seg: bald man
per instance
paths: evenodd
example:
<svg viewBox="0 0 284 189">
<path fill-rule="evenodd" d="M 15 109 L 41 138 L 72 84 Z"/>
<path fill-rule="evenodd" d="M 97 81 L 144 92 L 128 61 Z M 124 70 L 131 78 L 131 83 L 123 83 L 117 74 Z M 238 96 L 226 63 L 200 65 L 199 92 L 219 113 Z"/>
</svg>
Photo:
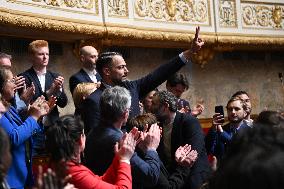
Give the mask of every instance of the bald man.
<svg viewBox="0 0 284 189">
<path fill-rule="evenodd" d="M 94 47 L 90 46 L 83 46 L 80 50 L 80 60 L 82 64 L 82 67 L 79 72 L 76 73 L 70 77 L 69 81 L 69 85 L 71 94 L 73 94 L 73 92 L 76 87 L 79 83 L 88 82 L 92 82 L 96 83 L 101 80 L 101 76 L 97 73 L 96 68 L 96 61 L 98 57 L 98 53 L 96 49 Z"/>
</svg>

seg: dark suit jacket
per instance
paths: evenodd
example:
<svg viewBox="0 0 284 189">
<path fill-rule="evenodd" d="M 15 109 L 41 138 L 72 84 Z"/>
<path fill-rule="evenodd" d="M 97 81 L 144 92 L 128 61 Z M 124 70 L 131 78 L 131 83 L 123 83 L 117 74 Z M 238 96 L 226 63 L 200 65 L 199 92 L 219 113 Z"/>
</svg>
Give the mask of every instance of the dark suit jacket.
<svg viewBox="0 0 284 189">
<path fill-rule="evenodd" d="M 82 69 L 79 70 L 81 71 L 79 71 L 70 77 L 69 82 L 69 86 L 71 94 L 73 94 L 73 92 L 76 87 L 79 83 L 88 82 L 93 82 L 87 73 Z M 96 75 L 97 81 L 100 81 L 101 80 L 101 76 L 97 73 Z"/>
<path fill-rule="evenodd" d="M 153 90 L 161 84 L 168 79 L 168 77 L 176 72 L 186 64 L 177 56 L 169 62 L 160 66 L 152 72 L 144 77 L 137 80 L 129 81 L 124 81 L 120 86 L 124 87 L 129 90 L 132 98 L 131 101 L 131 111 L 129 117 L 130 118 L 140 114 L 139 101 L 144 97 L 151 91 Z M 100 97 L 103 91 L 106 87 L 102 84 L 100 88 L 95 91 L 88 97 L 84 101 L 82 109 L 82 118 L 84 122 L 86 128 L 93 128 L 97 126 L 100 120 L 100 110 L 99 103 Z"/>
<path fill-rule="evenodd" d="M 204 137 L 199 121 L 194 117 L 190 115 L 176 112 L 176 116 L 174 120 L 173 125 L 171 136 L 171 162 L 168 162 L 164 153 L 163 138 L 161 140 L 160 144 L 158 148 L 158 152 L 161 159 L 168 171 L 171 176 L 171 180 L 172 186 L 165 188 L 191 188 L 189 189 L 199 188 L 201 183 L 198 182 L 204 182 L 206 178 L 203 178 L 204 173 L 209 176 L 211 171 L 207 157 L 204 141 Z M 186 144 L 190 144 L 192 148 L 198 152 L 198 158 L 194 164 L 191 168 L 186 168 L 178 165 L 175 160 L 175 153 L 176 149 L 180 146 L 184 146 Z M 160 181 L 162 183 L 166 181 Z"/>
<path fill-rule="evenodd" d="M 48 71 L 46 72 L 45 81 L 45 88 L 44 92 L 41 88 L 40 82 L 34 69 L 32 68 L 29 69 L 22 73 L 20 75 L 24 76 L 27 87 L 29 87 L 31 84 L 33 82 L 35 86 L 35 94 L 33 98 L 32 97 L 32 101 L 35 101 L 38 97 L 42 95 L 46 97 L 47 98 L 45 91 L 47 91 L 51 86 L 55 78 L 56 78 L 60 75 L 59 74 Z M 61 93 L 56 95 L 57 99 L 56 105 L 57 103 L 57 105 L 49 114 L 48 116 L 50 121 L 53 123 L 59 118 L 59 112 L 57 106 L 62 107 L 60 108 L 64 108 L 67 104 L 67 97 L 64 91 L 64 89 L 63 88 Z"/>
<path fill-rule="evenodd" d="M 95 173 L 99 175 L 103 175 L 111 164 L 115 155 L 114 152 L 114 146 L 116 142 L 120 141 L 123 134 L 121 130 L 116 128 L 109 124 L 105 124 L 101 123 L 97 128 L 91 130 L 91 131 L 87 137 L 85 150 L 86 166 Z M 143 186 L 154 186 L 157 182 L 159 177 L 160 171 L 160 161 L 157 152 L 153 151 L 148 151 L 144 154 L 140 154 L 134 153 L 130 161 L 131 166 L 131 170 L 133 178 L 133 188 L 143 188 Z"/>
</svg>

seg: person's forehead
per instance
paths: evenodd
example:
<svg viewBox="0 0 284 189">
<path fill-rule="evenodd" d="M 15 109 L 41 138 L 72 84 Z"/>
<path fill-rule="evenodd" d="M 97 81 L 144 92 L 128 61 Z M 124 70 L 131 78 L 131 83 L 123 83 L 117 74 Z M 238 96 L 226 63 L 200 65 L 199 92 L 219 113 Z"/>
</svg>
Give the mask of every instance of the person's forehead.
<svg viewBox="0 0 284 189">
<path fill-rule="evenodd" d="M 155 94 L 154 94 L 152 98 L 152 102 L 153 101 L 158 103 L 159 101 L 159 96 Z"/>
<path fill-rule="evenodd" d="M 232 108 L 233 107 L 242 107 L 241 102 L 240 100 L 236 100 L 231 102 L 228 104 L 228 107 Z"/>
<path fill-rule="evenodd" d="M 49 50 L 49 48 L 47 47 L 39 47 L 35 49 L 36 54 L 37 53 L 48 52 Z"/>
<path fill-rule="evenodd" d="M 239 95 L 237 96 L 243 100 L 249 99 L 248 95 L 244 94 Z"/>
<path fill-rule="evenodd" d="M 89 55 L 98 55 L 98 53 L 96 49 L 94 48 L 90 49 L 87 53 Z"/>
<path fill-rule="evenodd" d="M 113 55 L 112 64 L 113 65 L 117 66 L 122 65 L 126 65 L 126 63 L 122 56 L 118 55 L 115 55 L 114 57 Z"/>
<path fill-rule="evenodd" d="M 5 58 L 0 58 L 0 65 L 7 65 L 7 64 L 11 65 L 11 60 L 9 58 L 3 57 Z"/>
</svg>

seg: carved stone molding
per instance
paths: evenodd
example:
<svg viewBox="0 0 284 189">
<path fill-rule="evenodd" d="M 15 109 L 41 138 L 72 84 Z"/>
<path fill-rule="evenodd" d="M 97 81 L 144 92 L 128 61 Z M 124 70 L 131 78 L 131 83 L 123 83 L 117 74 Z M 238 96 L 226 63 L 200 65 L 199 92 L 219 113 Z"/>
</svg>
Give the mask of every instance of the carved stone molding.
<svg viewBox="0 0 284 189">
<path fill-rule="evenodd" d="M 6 0 L 7 2 L 12 3 L 19 4 L 28 5 L 36 7 L 40 7 L 44 8 L 49 7 L 52 9 L 53 8 L 64 10 L 66 11 L 77 12 L 88 13 L 85 11 L 92 11 L 92 13 L 98 15 L 99 11 L 98 4 L 98 0 Z"/>
<path fill-rule="evenodd" d="M 213 59 L 215 55 L 215 51 L 211 48 L 202 48 L 195 56 L 194 54 L 193 61 L 194 63 L 199 64 L 202 68 Z"/>
<path fill-rule="evenodd" d="M 283 17 L 284 13 L 284 5 L 262 4 L 244 3 L 240 6 L 242 6 L 242 11 L 243 27 L 246 27 L 260 29 L 283 29 L 284 27 L 284 21 Z"/>
<path fill-rule="evenodd" d="M 237 19 L 236 8 L 236 4 L 235 0 L 220 0 L 219 3 L 219 18 L 220 16 L 219 23 L 220 27 L 237 27 Z"/>
<path fill-rule="evenodd" d="M 210 17 L 209 4 L 207 0 L 194 0 L 190 1 L 186 0 L 135 0 L 134 4 L 135 8 L 134 13 L 136 18 L 147 20 L 151 20 L 171 22 L 184 23 L 200 23 L 210 25 Z"/>
<path fill-rule="evenodd" d="M 107 0 L 108 2 L 108 16 L 111 17 L 128 17 L 128 0 Z"/>
<path fill-rule="evenodd" d="M 31 16 L 23 15 L 17 15 L 12 13 L 11 14 L 9 10 L 6 11 L 0 8 L 0 23 L 12 26 L 21 27 L 31 29 L 49 31 L 63 32 L 74 33 L 80 33 L 88 35 L 95 35 L 99 37 L 103 36 L 105 33 L 105 29 L 104 27 L 99 25 L 85 24 L 73 22 L 63 21 L 45 18 Z"/>
</svg>

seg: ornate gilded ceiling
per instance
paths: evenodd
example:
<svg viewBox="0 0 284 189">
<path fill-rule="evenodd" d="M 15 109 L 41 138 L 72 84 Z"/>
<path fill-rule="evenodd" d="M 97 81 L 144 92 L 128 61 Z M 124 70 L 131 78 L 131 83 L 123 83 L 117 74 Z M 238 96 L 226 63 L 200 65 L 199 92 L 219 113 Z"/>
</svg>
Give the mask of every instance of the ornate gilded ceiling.
<svg viewBox="0 0 284 189">
<path fill-rule="evenodd" d="M 135 46 L 163 46 L 165 41 L 171 47 L 184 47 L 192 39 L 195 26 L 200 25 L 202 33 L 208 44 L 220 49 L 239 47 L 243 47 L 249 44 L 256 46 L 262 45 L 266 46 L 275 42 L 276 46 L 283 47 L 284 43 L 284 4 L 283 0 L 257 0 L 253 1 L 249 0 L 171 0 L 0 0 L 0 27 L 15 27 L 29 29 L 36 31 L 44 31 L 57 32 L 61 36 L 63 32 L 70 34 L 80 34 L 80 39 L 92 39 L 97 40 L 104 44 L 115 44 Z"/>
</svg>

